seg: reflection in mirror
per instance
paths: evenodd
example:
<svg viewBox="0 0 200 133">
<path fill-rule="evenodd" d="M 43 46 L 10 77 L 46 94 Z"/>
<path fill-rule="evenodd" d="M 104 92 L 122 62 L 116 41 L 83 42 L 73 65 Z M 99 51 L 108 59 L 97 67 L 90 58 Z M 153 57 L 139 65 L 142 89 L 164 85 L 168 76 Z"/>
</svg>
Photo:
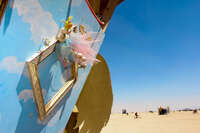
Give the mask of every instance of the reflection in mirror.
<svg viewBox="0 0 200 133">
<path fill-rule="evenodd" d="M 71 64 L 66 62 L 65 66 L 60 62 L 57 55 L 59 55 L 60 52 L 58 52 L 60 47 L 57 47 L 56 51 L 54 52 L 50 55 L 42 62 L 38 65 L 38 70 L 40 82 L 43 94 L 44 100 L 45 105 L 56 95 L 65 83 L 72 79 L 72 77 Z M 61 45 L 63 44 L 58 44 Z M 70 52 L 65 52 L 68 53 Z"/>
<path fill-rule="evenodd" d="M 60 63 L 57 59 L 54 52 L 42 62 L 38 65 L 38 70 L 40 82 L 43 94 L 43 95 L 45 106 L 62 87 L 66 80 L 63 78 L 66 78 L 62 76 L 62 74 L 64 70 L 63 66 Z"/>
</svg>

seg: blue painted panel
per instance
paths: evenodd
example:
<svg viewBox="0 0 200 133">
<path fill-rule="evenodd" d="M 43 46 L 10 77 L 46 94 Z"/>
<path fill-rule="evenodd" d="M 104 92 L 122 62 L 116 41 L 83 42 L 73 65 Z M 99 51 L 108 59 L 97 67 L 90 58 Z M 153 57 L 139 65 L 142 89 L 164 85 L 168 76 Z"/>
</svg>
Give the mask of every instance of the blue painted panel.
<svg viewBox="0 0 200 133">
<path fill-rule="evenodd" d="M 32 90 L 25 62 L 29 58 L 40 50 L 42 45 L 42 38 L 50 38 L 56 35 L 59 28 L 63 26 L 62 20 L 65 20 L 68 14 L 73 16 L 73 23 L 78 24 L 82 24 L 86 26 L 86 30 L 96 32 L 101 32 L 99 25 L 88 8 L 86 3 L 82 0 L 72 0 L 71 6 L 69 6 L 70 0 L 10 0 L 3 22 L 0 28 L 0 106 L 0 133 L 26 133 L 30 132 L 37 133 L 61 133 L 66 125 L 76 101 L 77 100 L 91 67 L 90 65 L 85 69 L 79 69 L 79 76 L 77 82 L 71 90 L 59 104 L 49 117 L 47 118 L 46 122 L 39 122 L 37 111 L 33 98 Z M 46 94 L 46 103 L 51 98 L 54 93 L 49 92 L 49 87 L 56 90 L 65 83 L 61 80 L 63 75 L 63 69 L 55 54 L 52 54 L 47 60 L 39 65 L 39 74 L 43 90 Z M 95 50 L 99 50 L 101 41 L 94 45 Z"/>
</svg>

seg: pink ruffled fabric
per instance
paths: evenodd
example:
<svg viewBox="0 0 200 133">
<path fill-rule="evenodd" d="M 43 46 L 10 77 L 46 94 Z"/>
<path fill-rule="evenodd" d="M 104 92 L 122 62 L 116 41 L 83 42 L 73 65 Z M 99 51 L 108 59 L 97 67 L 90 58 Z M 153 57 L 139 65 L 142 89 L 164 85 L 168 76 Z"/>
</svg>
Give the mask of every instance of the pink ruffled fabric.
<svg viewBox="0 0 200 133">
<path fill-rule="evenodd" d="M 74 52 L 81 53 L 85 58 L 86 56 L 86 63 L 88 64 L 92 64 L 96 62 L 100 62 L 96 59 L 97 51 L 95 51 L 92 47 L 92 45 L 96 45 L 95 43 L 99 41 L 95 40 L 94 39 L 93 41 L 92 34 L 94 33 L 88 33 L 84 35 L 77 33 L 75 35 L 74 33 L 71 37 L 70 35 L 72 49 Z M 92 40 L 87 40 L 88 37 L 91 37 L 92 39 Z"/>
</svg>

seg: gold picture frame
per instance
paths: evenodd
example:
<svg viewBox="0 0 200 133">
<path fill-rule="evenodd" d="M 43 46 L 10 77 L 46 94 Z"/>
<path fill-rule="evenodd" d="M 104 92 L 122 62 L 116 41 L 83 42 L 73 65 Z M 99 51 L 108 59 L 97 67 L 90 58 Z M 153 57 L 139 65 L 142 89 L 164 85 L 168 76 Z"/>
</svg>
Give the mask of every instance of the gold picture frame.
<svg viewBox="0 0 200 133">
<path fill-rule="evenodd" d="M 44 120 L 48 115 L 56 106 L 69 91 L 73 86 L 77 79 L 78 75 L 78 64 L 75 62 L 72 63 L 72 78 L 65 83 L 63 87 L 59 89 L 59 90 L 47 104 L 45 105 L 41 87 L 40 82 L 38 71 L 38 65 L 43 61 L 56 50 L 56 45 L 59 45 L 59 42 L 55 42 L 55 43 L 43 50 L 38 54 L 26 62 L 28 70 L 31 83 L 33 92 L 33 97 L 34 95 L 35 102 L 39 116 L 40 121 L 41 120 Z"/>
</svg>

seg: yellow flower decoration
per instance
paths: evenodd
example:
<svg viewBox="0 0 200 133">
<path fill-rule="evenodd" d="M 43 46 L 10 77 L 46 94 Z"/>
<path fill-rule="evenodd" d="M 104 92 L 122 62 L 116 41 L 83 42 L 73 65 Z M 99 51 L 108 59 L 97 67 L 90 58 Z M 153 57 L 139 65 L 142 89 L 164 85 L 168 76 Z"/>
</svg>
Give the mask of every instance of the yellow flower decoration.
<svg viewBox="0 0 200 133">
<path fill-rule="evenodd" d="M 65 30 L 68 31 L 71 27 L 72 29 L 72 24 L 71 19 L 74 17 L 70 16 L 69 16 L 64 25 Z"/>
</svg>

